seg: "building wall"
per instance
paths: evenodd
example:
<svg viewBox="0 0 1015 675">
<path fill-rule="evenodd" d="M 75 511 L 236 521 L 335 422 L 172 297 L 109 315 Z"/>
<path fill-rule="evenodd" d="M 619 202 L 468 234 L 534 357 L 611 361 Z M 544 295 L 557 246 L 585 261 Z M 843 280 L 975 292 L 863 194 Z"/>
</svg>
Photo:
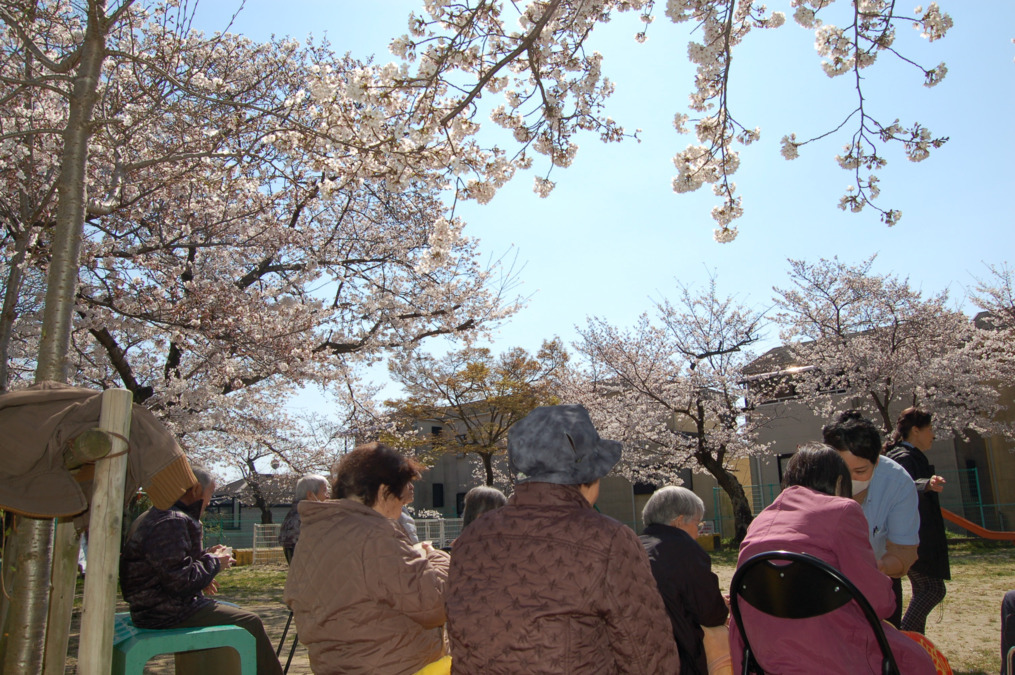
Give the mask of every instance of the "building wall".
<svg viewBox="0 0 1015 675">
<path fill-rule="evenodd" d="M 990 468 L 989 478 L 986 482 L 997 506 L 997 517 L 993 529 L 1005 531 L 1015 531 L 1015 441 L 996 436 L 984 440 L 984 458 Z M 1015 388 L 1000 386 L 1002 401 L 1008 407 L 999 417 L 999 421 L 1012 425 L 1015 424 Z"/>
<path fill-rule="evenodd" d="M 261 523 L 261 511 L 256 507 L 237 504 L 237 508 L 230 509 L 226 508 L 215 510 L 209 509 L 201 519 L 204 526 L 204 543 L 206 547 L 216 544 L 222 544 L 239 549 L 251 548 L 253 544 L 253 537 L 254 525 Z M 275 505 L 271 509 L 274 524 L 281 524 L 289 510 L 290 505 Z"/>
<path fill-rule="evenodd" d="M 440 457 L 434 465 L 426 470 L 421 478 L 415 484 L 415 498 L 413 504 L 416 509 L 423 508 L 438 511 L 445 518 L 461 517 L 461 501 L 470 488 L 485 485 L 485 481 L 474 476 L 474 467 L 481 466 L 481 458 L 474 456 L 449 454 Z M 495 464 L 506 474 L 507 465 L 506 457 L 495 457 Z M 494 485 L 504 492 L 506 486 Z"/>
<path fill-rule="evenodd" d="M 937 472 L 949 481 L 940 497 L 941 506 L 979 523 L 980 516 L 978 502 L 991 503 L 994 497 L 993 477 L 986 444 L 982 438 L 972 435 L 969 439 L 955 438 L 938 438 L 926 455 Z M 817 416 L 798 400 L 758 404 L 753 414 L 766 416 L 771 419 L 759 435 L 759 443 L 772 443 L 765 456 L 754 461 L 752 470 L 765 498 L 765 506 L 778 493 L 782 467 L 800 444 L 811 441 L 821 441 L 821 427 L 829 421 Z M 967 470 L 977 468 L 979 488 L 978 493 Z M 902 409 L 891 411 L 894 418 Z"/>
<path fill-rule="evenodd" d="M 434 466 L 427 470 L 416 484 L 414 507 L 438 510 L 446 518 L 461 517 L 457 503 L 469 489 L 483 483 L 473 476 L 473 466 L 478 464 L 479 459 L 449 455 L 441 458 Z M 641 514 L 645 504 L 651 495 L 652 489 L 635 491 L 630 481 L 616 474 L 610 474 L 602 479 L 599 498 L 596 507 L 599 511 L 627 525 L 639 533 L 643 528 Z M 688 471 L 683 474 L 684 486 L 692 490 L 702 498 L 706 511 L 704 520 L 712 522 L 715 518 L 715 494 L 716 482 L 710 475 L 692 474 Z M 444 495 L 443 506 L 437 507 L 434 502 L 435 485 L 439 486 L 435 493 Z M 507 466 L 506 457 L 498 457 L 498 463 L 506 476 Z M 511 490 L 510 486 L 496 486 L 510 496 Z"/>
</svg>

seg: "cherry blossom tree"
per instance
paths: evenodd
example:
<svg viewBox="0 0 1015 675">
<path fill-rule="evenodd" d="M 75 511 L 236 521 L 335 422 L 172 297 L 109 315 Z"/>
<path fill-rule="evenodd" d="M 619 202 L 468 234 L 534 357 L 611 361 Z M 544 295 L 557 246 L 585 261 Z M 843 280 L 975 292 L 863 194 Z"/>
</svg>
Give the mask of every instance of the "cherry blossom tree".
<svg viewBox="0 0 1015 675">
<path fill-rule="evenodd" d="M 76 379 L 97 383 L 122 382 L 148 404 L 184 418 L 176 428 L 185 433 L 193 413 L 221 402 L 212 398 L 259 386 L 322 381 L 355 372 L 356 362 L 432 335 L 469 331 L 508 316 L 515 306 L 476 264 L 476 250 L 442 196 L 488 201 L 496 189 L 543 154 L 553 167 L 567 167 L 577 151 L 576 134 L 591 130 L 610 142 L 628 135 L 603 112 L 613 85 L 602 75 L 602 57 L 583 48 L 590 31 L 613 14 L 635 11 L 647 26 L 653 19 L 653 2 L 535 3 L 514 9 L 481 3 L 434 3 L 410 20 L 410 33 L 391 44 L 404 63 L 379 65 L 333 54 L 326 43 L 301 46 L 287 39 L 258 44 L 231 34 L 204 35 L 190 30 L 188 13 L 176 2 L 123 3 L 101 21 L 72 3 L 56 0 L 28 5 L 12 0 L 0 4 L 9 95 L 2 143 L 13 159 L 3 177 L 18 202 L 5 204 L 6 285 L 0 344 L 9 355 L 9 374 L 25 373 L 32 354 L 11 337 L 32 336 L 32 305 L 13 317 L 9 308 L 26 307 L 20 281 L 47 264 L 48 237 L 57 212 L 56 167 L 80 165 L 83 196 L 74 212 L 88 221 L 81 267 L 90 272 L 80 293 L 74 336 Z M 699 24 L 702 42 L 691 45 L 700 72 L 691 104 L 704 153 L 681 154 L 680 190 L 713 182 L 724 197 L 717 239 L 732 238 L 729 220 L 740 207 L 729 179 L 739 161 L 730 143 L 756 138 L 730 115 L 725 90 L 733 47 L 753 28 L 777 27 L 783 16 L 745 2 L 733 7 L 717 2 L 669 3 L 667 17 Z M 853 6 L 853 38 L 838 39 L 829 59 L 867 66 L 901 17 L 887 3 L 867 2 Z M 81 65 L 88 34 L 103 39 L 93 47 L 95 119 L 74 127 L 74 162 L 56 161 L 65 152 L 74 94 L 65 75 Z M 493 111 L 493 122 L 510 129 L 518 145 L 513 152 L 478 141 L 479 95 L 503 91 L 508 104 Z M 941 37 L 951 21 L 934 4 L 915 18 L 929 38 Z M 828 31 L 812 11 L 827 11 L 822 2 L 815 10 L 799 9 L 797 20 Z M 549 172 L 536 183 L 541 194 L 550 190 Z M 881 42 L 861 37 L 881 27 Z"/>
<path fill-rule="evenodd" d="M 626 446 L 619 470 L 629 479 L 661 485 L 680 483 L 679 472 L 685 468 L 711 475 L 730 498 L 736 523 L 735 541 L 741 541 L 752 518 L 750 503 L 734 471 L 737 461 L 764 452 L 766 445 L 757 443 L 758 429 L 769 421 L 745 415 L 745 388 L 742 368 L 752 360 L 748 348 L 759 339 L 762 314 L 730 298 L 720 296 L 714 277 L 706 290 L 697 293 L 682 285 L 677 303 L 659 302 L 654 320 L 645 313 L 631 329 L 618 328 L 599 318 L 590 319 L 575 347 L 585 358 L 585 369 L 571 378 L 564 398 L 585 404 L 603 437 L 621 440 Z"/>
<path fill-rule="evenodd" d="M 990 313 L 995 326 L 1009 330 L 1015 329 L 1015 271 L 1006 263 L 998 265 L 988 265 L 989 275 L 984 279 L 978 279 L 971 298 L 975 305 Z"/>
<path fill-rule="evenodd" d="M 998 265 L 988 265 L 989 276 L 978 280 L 971 296 L 971 301 L 984 312 L 976 318 L 976 326 L 981 329 L 976 332 L 977 345 L 980 350 L 981 358 L 989 360 L 990 364 L 991 379 L 1006 388 L 1015 378 L 1015 271 L 1006 263 Z"/>
<path fill-rule="evenodd" d="M 217 464 L 229 466 L 244 480 L 244 487 L 241 496 L 252 501 L 260 511 L 262 523 L 273 523 L 272 505 L 291 501 L 297 478 L 308 473 L 328 475 L 334 462 L 353 443 L 348 434 L 349 417 L 336 414 L 327 416 L 314 412 L 294 413 L 280 407 L 272 406 L 255 414 L 241 408 L 230 407 L 225 410 L 225 417 L 218 426 L 191 432 L 188 437 L 193 446 L 212 449 Z"/>
<path fill-rule="evenodd" d="M 992 362 L 983 358 L 971 321 L 962 312 L 949 308 L 947 291 L 926 298 L 907 281 L 890 274 L 872 274 L 873 256 L 853 266 L 835 258 L 811 263 L 791 259 L 790 287 L 777 289 L 775 319 L 782 327 L 781 337 L 789 345 L 794 363 L 803 367 L 793 378 L 796 392 L 815 413 L 826 419 L 843 406 L 863 409 L 879 421 L 886 434 L 894 429 L 895 415 L 905 407 L 919 405 L 932 409 L 936 428 L 961 434 L 970 429 L 982 434 L 1012 432 L 992 421 L 1001 406 L 996 387 L 989 382 Z"/>
<path fill-rule="evenodd" d="M 40 302 L 31 290 L 50 262 L 52 233 L 59 218 L 58 189 L 75 94 L 58 68 L 74 68 L 89 31 L 102 33 L 100 76 L 94 80 L 95 115 L 74 137 L 86 150 L 81 156 L 83 237 L 69 357 L 73 381 L 103 387 L 120 384 L 161 415 L 199 457 L 222 445 L 197 442 L 213 431 L 244 437 L 257 435 L 257 418 L 280 407 L 294 387 L 311 384 L 353 391 L 358 368 L 384 354 L 435 336 L 478 332 L 511 314 L 518 304 L 507 295 L 512 274 L 497 263 L 481 266 L 476 245 L 442 201 L 449 155 L 474 157 L 472 150 L 456 148 L 456 134 L 445 134 L 439 149 L 413 139 L 411 101 L 390 92 L 372 99 L 360 95 L 357 77 L 381 78 L 378 67 L 334 54 L 325 43 L 302 46 L 286 38 L 261 44 L 228 33 L 207 36 L 189 29 L 189 17 L 177 3 L 126 3 L 105 19 L 58 0 L 24 7 L 18 2 L 0 3 L 5 79 L 10 88 L 0 141 L 14 160 L 3 168 L 6 261 L 5 305 L 0 339 L 15 386 L 31 371 Z"/>
<path fill-rule="evenodd" d="M 443 454 L 475 455 L 480 461 L 481 479 L 488 485 L 494 485 L 496 478 L 494 458 L 506 454 L 508 430 L 537 406 L 557 404 L 558 376 L 569 359 L 559 340 L 545 341 L 535 356 L 518 347 L 496 356 L 489 349 L 471 347 L 436 358 L 418 351 L 388 363 L 391 374 L 405 389 L 406 398 L 386 401 L 397 429 L 412 431 L 398 435 L 390 434 L 388 439 L 399 446 L 424 449 L 423 459 L 428 462 Z M 423 420 L 439 422 L 442 428 L 441 434 L 421 436 L 415 433 L 415 424 Z"/>
<path fill-rule="evenodd" d="M 478 104 L 483 93 L 503 93 L 504 103 L 488 111 L 493 122 L 511 132 L 519 146 L 510 159 L 501 159 L 502 169 L 485 177 L 463 163 L 459 181 L 465 195 L 485 202 L 518 169 L 533 166 L 533 154 L 545 156 L 550 168 L 535 180 L 534 191 L 545 197 L 554 186 L 548 177 L 553 168 L 569 166 L 577 153 L 576 135 L 587 130 L 610 142 L 637 135 L 628 132 L 607 115 L 606 101 L 615 87 L 605 74 L 607 57 L 586 46 L 596 27 L 624 13 L 635 14 L 642 23 L 634 38 L 644 42 L 657 13 L 654 0 L 602 0 L 595 2 L 536 0 L 521 5 L 465 0 L 458 2 L 427 2 L 423 11 L 410 17 L 409 32 L 391 42 L 391 51 L 415 68 L 399 75 L 398 83 L 414 90 L 439 126 L 470 124 L 488 110 Z M 938 84 L 948 71 L 944 64 L 924 68 L 905 56 L 895 37 L 898 25 L 913 25 L 928 42 L 943 38 L 953 22 L 934 2 L 907 15 L 889 0 L 790 0 L 796 23 L 815 32 L 815 47 L 828 77 L 844 77 L 856 91 L 856 107 L 829 125 L 831 129 L 804 140 L 791 133 L 782 139 L 782 154 L 787 160 L 798 156 L 799 148 L 816 140 L 853 130 L 837 163 L 853 174 L 854 183 L 838 206 L 856 212 L 871 205 L 889 226 L 898 222 L 902 212 L 873 204 L 881 191 L 875 170 L 886 166 L 885 147 L 900 144 L 911 161 L 921 161 L 948 139 L 935 136 L 919 122 L 879 121 L 867 104 L 862 71 L 876 65 L 879 56 L 895 56 L 916 69 L 928 87 Z M 691 123 L 698 141 L 673 157 L 679 174 L 672 180 L 675 192 L 689 192 L 710 184 L 722 203 L 713 209 L 716 241 L 732 242 L 738 231 L 731 223 L 742 214 L 742 203 L 731 178 L 741 163 L 737 147 L 758 140 L 761 131 L 733 115 L 730 81 L 735 49 L 755 29 L 776 29 L 785 22 L 785 15 L 750 0 L 668 0 L 663 13 L 671 22 L 692 25 L 687 57 L 697 66 L 687 113 L 677 112 L 673 124 L 683 134 Z"/>
</svg>

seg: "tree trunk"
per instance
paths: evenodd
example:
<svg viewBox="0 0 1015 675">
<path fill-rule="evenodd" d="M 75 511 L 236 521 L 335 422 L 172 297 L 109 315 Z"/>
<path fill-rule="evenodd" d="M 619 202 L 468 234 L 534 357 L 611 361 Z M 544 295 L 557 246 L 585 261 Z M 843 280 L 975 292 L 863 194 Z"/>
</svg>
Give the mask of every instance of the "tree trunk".
<svg viewBox="0 0 1015 675">
<path fill-rule="evenodd" d="M 700 452 L 696 454 L 697 462 L 715 478 L 719 486 L 730 497 L 735 523 L 735 529 L 733 543 L 738 546 L 745 536 L 748 527 L 753 519 L 749 501 L 743 488 L 736 476 L 725 469 L 720 461 L 708 453 Z"/>
<path fill-rule="evenodd" d="M 46 292 L 42 337 L 40 342 L 36 381 L 50 380 L 65 382 L 74 301 L 78 280 L 78 269 L 86 205 L 85 185 L 89 142 L 92 132 L 91 122 L 105 53 L 106 23 L 104 1 L 90 2 L 81 59 L 74 80 L 69 103 L 68 120 L 63 135 L 64 141 L 58 190 L 57 220 Z"/>
<path fill-rule="evenodd" d="M 4 622 L 4 631 L 0 643 L 0 673 L 42 673 L 44 651 L 52 552 L 53 519 L 43 519 L 15 516 L 15 535 L 17 542 L 17 555 L 14 561 L 14 580 L 10 588 L 9 612 Z"/>
<path fill-rule="evenodd" d="M 0 316 L 0 393 L 7 391 L 9 380 L 9 358 L 10 342 L 17 313 L 16 307 L 22 284 L 23 276 L 23 267 L 30 238 L 30 229 L 25 229 L 16 236 L 15 251 L 9 262 L 9 271 L 4 293 L 2 312 Z"/>
<path fill-rule="evenodd" d="M 255 505 L 261 510 L 261 524 L 273 524 L 273 514 L 268 503 L 258 490 L 255 494 Z"/>
<path fill-rule="evenodd" d="M 247 485 L 249 486 L 255 504 L 261 513 L 261 524 L 269 524 L 273 523 L 273 515 L 269 504 L 262 491 L 259 479 L 260 475 L 255 468 L 253 460 L 248 458 L 246 461 L 249 473 L 246 477 Z"/>
<path fill-rule="evenodd" d="M 890 436 L 894 430 L 894 425 L 890 415 L 889 406 L 893 396 L 889 395 L 884 397 L 884 404 L 880 397 L 875 392 L 871 391 L 869 395 L 879 413 L 882 423 L 882 429 L 885 434 Z"/>
<path fill-rule="evenodd" d="M 107 25 L 104 0 L 93 0 L 88 3 L 88 17 L 81 52 L 71 91 L 58 186 L 57 220 L 47 284 L 42 332 L 35 376 L 36 383 L 47 380 L 67 382 L 67 362 L 85 212 L 85 183 L 88 145 L 92 130 L 91 121 L 104 59 Z M 12 596 L 0 653 L 0 664 L 5 672 L 37 673 L 42 672 L 49 598 L 53 529 L 53 519 L 23 518 L 19 532 L 19 556 L 15 584 L 16 594 Z"/>
<path fill-rule="evenodd" d="M 493 455 L 488 453 L 479 453 L 481 457 L 486 477 L 486 486 L 493 486 L 494 480 L 492 465 Z"/>
</svg>

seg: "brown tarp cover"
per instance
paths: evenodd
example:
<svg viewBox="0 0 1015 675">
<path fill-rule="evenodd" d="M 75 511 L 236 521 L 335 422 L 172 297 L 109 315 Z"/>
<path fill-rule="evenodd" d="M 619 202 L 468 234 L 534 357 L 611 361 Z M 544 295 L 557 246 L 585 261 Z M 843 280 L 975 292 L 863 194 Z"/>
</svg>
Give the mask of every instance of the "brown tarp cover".
<svg viewBox="0 0 1015 675">
<path fill-rule="evenodd" d="M 87 465 L 73 473 L 64 466 L 63 453 L 66 444 L 82 432 L 98 427 L 102 391 L 43 381 L 26 389 L 0 394 L 0 508 L 34 517 L 71 517 L 87 510 L 91 493 L 91 467 Z M 125 483 L 125 497 L 128 501 L 142 484 L 155 506 L 168 509 L 183 493 L 197 482 L 183 451 L 173 436 L 153 414 L 141 405 L 133 404 L 130 430 L 127 477 Z"/>
</svg>

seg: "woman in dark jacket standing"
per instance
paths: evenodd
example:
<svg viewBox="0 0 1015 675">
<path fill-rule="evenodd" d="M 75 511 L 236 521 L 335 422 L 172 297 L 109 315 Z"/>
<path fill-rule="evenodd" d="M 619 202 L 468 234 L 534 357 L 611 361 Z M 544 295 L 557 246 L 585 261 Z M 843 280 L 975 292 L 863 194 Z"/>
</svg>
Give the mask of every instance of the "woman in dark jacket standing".
<svg viewBox="0 0 1015 675">
<path fill-rule="evenodd" d="M 901 624 L 901 629 L 924 633 L 927 617 L 933 608 L 943 600 L 946 592 L 944 580 L 950 580 L 950 570 L 944 524 L 938 495 L 944 488 L 945 480 L 934 473 L 934 466 L 929 463 L 925 454 L 930 448 L 935 438 L 930 413 L 912 406 L 901 413 L 891 440 L 886 446 L 885 455 L 904 467 L 914 480 L 918 491 L 920 520 L 918 558 L 907 573 L 912 587 L 912 597 Z"/>
</svg>

